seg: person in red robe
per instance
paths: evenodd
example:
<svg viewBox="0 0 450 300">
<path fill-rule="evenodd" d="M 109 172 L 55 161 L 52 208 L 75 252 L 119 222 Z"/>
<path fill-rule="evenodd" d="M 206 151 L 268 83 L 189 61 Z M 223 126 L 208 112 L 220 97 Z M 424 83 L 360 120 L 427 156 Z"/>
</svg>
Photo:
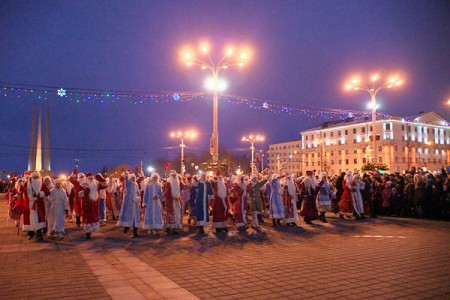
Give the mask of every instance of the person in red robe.
<svg viewBox="0 0 450 300">
<path fill-rule="evenodd" d="M 24 184 L 21 190 L 26 203 L 26 208 L 23 215 L 23 230 L 27 231 L 28 239 L 32 239 L 36 233 L 37 240 L 42 240 L 43 238 L 42 230 L 46 227 L 45 211 L 45 207 L 44 198 L 50 195 L 50 191 L 47 186 L 43 184 L 41 176 L 39 172 L 33 172 Z"/>
<path fill-rule="evenodd" d="M 248 229 L 246 218 L 247 214 L 247 186 L 242 175 L 238 175 L 236 182 L 233 183 L 232 189 L 234 208 L 234 221 L 238 230 L 244 231 Z"/>
<path fill-rule="evenodd" d="M 106 181 L 100 173 L 94 176 L 91 172 L 86 174 L 86 180 L 80 184 L 78 181 L 72 180 L 75 176 L 71 176 L 71 181 L 75 187 L 78 191 L 78 195 L 81 199 L 82 217 L 83 226 L 85 233 L 86 239 L 91 239 L 91 233 L 95 231 L 99 231 L 99 190 L 106 189 L 107 185 Z M 75 175 L 77 172 L 77 168 L 74 171 Z"/>
<path fill-rule="evenodd" d="M 182 218 L 181 193 L 182 188 L 184 187 L 177 174 L 175 170 L 171 170 L 169 178 L 165 184 L 164 193 L 166 204 L 165 226 L 168 233 L 178 234 L 182 229 Z"/>
<path fill-rule="evenodd" d="M 74 170 L 70 177 L 69 176 L 69 181 L 73 184 L 74 198 L 73 207 L 73 211 L 75 216 L 77 228 L 81 226 L 82 206 L 82 196 L 81 198 L 80 193 L 83 189 L 84 188 L 80 185 L 86 180 L 86 177 L 84 173 L 78 173 L 78 169 L 74 169 Z"/>
<path fill-rule="evenodd" d="M 214 196 L 213 206 L 212 210 L 213 214 L 213 221 L 212 226 L 217 231 L 215 232 L 228 231 L 226 227 L 228 218 L 228 189 L 225 183 L 222 175 L 220 170 L 216 171 L 216 176 L 211 182 L 211 184 Z"/>
<path fill-rule="evenodd" d="M 353 178 L 352 173 L 351 171 L 347 171 L 347 173 L 342 183 L 344 191 L 341 197 L 341 199 L 338 203 L 339 209 L 339 216 L 342 220 L 344 214 L 350 219 L 352 214 L 353 216 L 353 205 L 352 196 L 351 194 L 354 189 Z"/>
<path fill-rule="evenodd" d="M 297 188 L 293 180 L 291 175 L 287 175 L 286 178 L 285 184 L 283 187 L 283 191 L 282 198 L 284 206 L 285 218 L 285 222 L 287 226 L 297 226 L 296 222 L 298 218 L 297 205 Z"/>
</svg>

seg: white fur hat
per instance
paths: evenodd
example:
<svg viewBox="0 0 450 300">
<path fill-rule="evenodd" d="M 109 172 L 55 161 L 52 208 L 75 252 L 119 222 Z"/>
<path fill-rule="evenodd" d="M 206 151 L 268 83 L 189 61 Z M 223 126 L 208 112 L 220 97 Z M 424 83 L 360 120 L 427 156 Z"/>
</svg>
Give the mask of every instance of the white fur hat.
<svg viewBox="0 0 450 300">
<path fill-rule="evenodd" d="M 250 180 L 256 179 L 258 177 L 254 174 L 250 176 Z"/>
</svg>

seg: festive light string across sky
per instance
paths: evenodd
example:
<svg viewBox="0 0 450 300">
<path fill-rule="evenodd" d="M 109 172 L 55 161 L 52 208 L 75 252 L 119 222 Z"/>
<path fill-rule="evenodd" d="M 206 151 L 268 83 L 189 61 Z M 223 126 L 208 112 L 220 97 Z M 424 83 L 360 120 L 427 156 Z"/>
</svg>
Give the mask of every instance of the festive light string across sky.
<svg viewBox="0 0 450 300">
<path fill-rule="evenodd" d="M 85 102 L 111 104 L 125 103 L 132 104 L 164 103 L 173 102 L 183 102 L 208 97 L 210 95 L 200 92 L 184 92 L 162 91 L 149 92 L 139 91 L 115 90 L 107 90 L 83 88 L 62 87 L 16 83 L 4 82 L 0 82 L 3 87 L 2 90 L 3 97 L 16 98 L 21 98 L 26 94 L 33 94 L 36 100 L 47 100 L 51 99 L 64 100 L 76 103 L 81 103 Z M 260 99 L 226 94 L 220 94 L 220 99 L 225 101 L 230 104 L 239 105 L 243 104 L 255 109 L 266 110 L 275 113 L 283 113 L 294 116 L 304 116 L 313 118 L 317 117 L 329 119 L 344 119 L 350 117 L 361 117 L 371 113 L 353 110 L 326 108 L 321 108 L 295 105 Z M 378 113 L 380 118 L 392 117 L 386 114 Z"/>
</svg>

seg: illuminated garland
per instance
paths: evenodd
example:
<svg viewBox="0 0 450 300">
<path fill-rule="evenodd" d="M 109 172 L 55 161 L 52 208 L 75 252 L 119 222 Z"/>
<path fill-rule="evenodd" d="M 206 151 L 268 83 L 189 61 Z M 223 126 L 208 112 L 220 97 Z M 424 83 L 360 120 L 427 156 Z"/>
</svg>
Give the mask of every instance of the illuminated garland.
<svg viewBox="0 0 450 300">
<path fill-rule="evenodd" d="M 47 100 L 50 98 L 65 100 L 76 103 L 91 103 L 114 104 L 122 103 L 135 104 L 164 103 L 175 102 L 184 102 L 200 98 L 210 97 L 206 94 L 201 92 L 185 92 L 163 91 L 150 92 L 118 90 L 108 90 L 77 88 L 69 88 L 4 82 L 0 82 L 3 86 L 2 93 L 4 97 L 18 98 L 22 98 L 23 93 L 32 94 L 36 100 Z M 243 104 L 255 109 L 266 110 L 276 114 L 283 113 L 293 116 L 304 116 L 312 118 L 341 119 L 367 116 L 371 113 L 352 110 L 327 108 L 321 108 L 288 104 L 248 97 L 237 96 L 228 94 L 221 94 L 219 98 L 231 104 L 238 105 Z M 377 119 L 393 118 L 393 116 L 385 114 L 378 113 Z"/>
</svg>

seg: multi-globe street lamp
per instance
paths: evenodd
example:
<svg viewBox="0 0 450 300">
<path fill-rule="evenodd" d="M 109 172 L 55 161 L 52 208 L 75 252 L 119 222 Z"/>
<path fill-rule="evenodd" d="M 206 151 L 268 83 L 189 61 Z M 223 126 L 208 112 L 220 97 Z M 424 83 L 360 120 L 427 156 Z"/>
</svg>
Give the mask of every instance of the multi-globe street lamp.
<svg viewBox="0 0 450 300">
<path fill-rule="evenodd" d="M 370 84 L 366 85 L 362 83 L 359 77 L 353 77 L 345 87 L 348 90 L 361 90 L 365 91 L 369 93 L 371 97 L 370 107 L 372 111 L 372 149 L 373 153 L 372 156 L 372 160 L 374 164 L 377 162 L 377 156 L 376 139 L 377 135 L 376 130 L 376 115 L 378 106 L 376 102 L 376 97 L 379 91 L 387 88 L 391 88 L 403 84 L 403 80 L 396 76 L 392 76 L 390 77 L 380 85 L 376 86 L 376 82 L 378 82 L 380 78 L 379 74 L 373 74 L 370 79 Z"/>
<path fill-rule="evenodd" d="M 181 150 L 181 161 L 180 174 L 183 176 L 185 172 L 184 157 L 184 148 L 187 146 L 184 144 L 184 140 L 187 139 L 195 139 L 197 135 L 198 134 L 194 131 L 189 131 L 181 132 L 183 131 L 178 131 L 176 132 L 171 132 L 170 137 L 172 138 L 176 138 L 180 139 L 181 143 L 179 146 L 180 146 Z"/>
<path fill-rule="evenodd" d="M 183 51 L 183 59 L 188 66 L 195 65 L 200 66 L 203 71 L 207 69 L 211 71 L 212 77 L 205 82 L 206 86 L 208 90 L 212 91 L 213 95 L 213 129 L 210 144 L 210 152 L 212 156 L 213 165 L 218 163 L 219 150 L 218 141 L 218 94 L 226 88 L 226 82 L 219 80 L 219 74 L 221 70 L 226 69 L 233 66 L 237 66 L 241 67 L 249 60 L 250 56 L 248 51 L 240 51 L 238 55 L 235 55 L 233 48 L 227 48 L 222 58 L 216 61 L 211 57 L 210 48 L 207 44 L 200 45 L 200 56 L 196 56 L 193 51 Z"/>
<path fill-rule="evenodd" d="M 254 135 L 250 135 L 248 136 L 244 136 L 241 141 L 248 142 L 251 144 L 251 168 L 252 176 L 255 172 L 255 170 L 254 153 L 255 149 L 254 144 L 257 142 L 264 141 L 264 137 L 259 135 L 253 136 Z"/>
</svg>

